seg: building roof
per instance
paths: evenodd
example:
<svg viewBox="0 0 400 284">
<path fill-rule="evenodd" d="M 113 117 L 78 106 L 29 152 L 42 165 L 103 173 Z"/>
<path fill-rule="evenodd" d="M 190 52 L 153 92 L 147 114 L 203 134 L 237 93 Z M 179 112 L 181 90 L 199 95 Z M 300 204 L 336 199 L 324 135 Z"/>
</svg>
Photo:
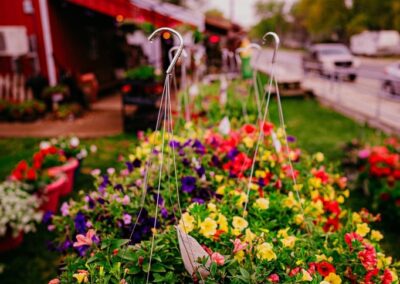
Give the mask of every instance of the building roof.
<svg viewBox="0 0 400 284">
<path fill-rule="evenodd" d="M 192 10 L 179 6 L 168 3 L 163 3 L 156 0 L 130 0 L 132 4 L 140 8 L 152 11 L 154 11 L 159 14 L 172 18 L 181 22 L 189 24 L 197 27 L 200 31 L 204 31 L 205 27 L 205 19 L 204 15 L 200 12 Z"/>
</svg>

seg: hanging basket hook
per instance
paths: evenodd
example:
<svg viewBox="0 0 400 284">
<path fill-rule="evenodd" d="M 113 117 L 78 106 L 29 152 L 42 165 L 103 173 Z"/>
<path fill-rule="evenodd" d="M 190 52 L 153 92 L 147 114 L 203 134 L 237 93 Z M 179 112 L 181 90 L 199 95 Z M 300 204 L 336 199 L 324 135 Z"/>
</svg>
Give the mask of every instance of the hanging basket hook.
<svg viewBox="0 0 400 284">
<path fill-rule="evenodd" d="M 149 41 L 153 41 L 160 33 L 166 31 L 171 33 L 175 35 L 179 40 L 180 41 L 178 49 L 168 68 L 166 72 L 166 74 L 171 74 L 174 67 L 176 63 L 182 52 L 183 48 L 183 39 L 181 35 L 175 30 L 170 28 L 164 27 L 163 27 L 154 31 L 148 38 Z"/>
<path fill-rule="evenodd" d="M 272 63 L 275 63 L 277 51 L 279 47 L 280 43 L 280 41 L 279 37 L 276 33 L 272 32 L 267 32 L 263 37 L 263 43 L 265 44 L 269 35 L 273 37 L 275 42 L 275 47 L 272 59 Z"/>
<path fill-rule="evenodd" d="M 175 46 L 171 48 L 168 52 L 168 57 L 170 61 L 171 63 L 173 59 L 173 53 L 179 49 L 181 47 L 177 46 Z M 182 54 L 183 58 L 187 58 L 188 56 L 188 55 L 185 50 L 184 48 L 182 51 Z"/>
</svg>

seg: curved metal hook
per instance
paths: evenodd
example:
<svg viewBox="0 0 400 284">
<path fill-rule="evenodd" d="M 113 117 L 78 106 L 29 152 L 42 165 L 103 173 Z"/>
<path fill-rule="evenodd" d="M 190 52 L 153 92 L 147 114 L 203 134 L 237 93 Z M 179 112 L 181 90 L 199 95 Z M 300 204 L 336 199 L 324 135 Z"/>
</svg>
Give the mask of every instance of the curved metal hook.
<svg viewBox="0 0 400 284">
<path fill-rule="evenodd" d="M 240 47 L 235 50 L 235 57 L 238 62 L 241 63 L 241 59 L 239 55 L 240 52 L 246 51 L 250 49 L 254 49 L 258 51 L 260 51 L 262 49 L 260 45 L 256 43 L 250 43 L 248 46 L 244 47 Z M 258 61 L 258 59 L 260 54 L 258 53 L 257 57 L 256 57 Z"/>
<path fill-rule="evenodd" d="M 273 37 L 275 42 L 275 47 L 272 59 L 272 63 L 275 63 L 276 55 L 280 44 L 280 40 L 278 35 L 276 33 L 272 32 L 267 32 L 263 37 L 263 44 L 265 44 L 267 40 L 268 39 L 266 39 L 269 35 Z"/>
<path fill-rule="evenodd" d="M 173 56 L 173 52 L 179 49 L 181 47 L 177 46 L 173 46 L 175 47 L 170 48 L 168 52 L 168 57 L 170 62 L 172 62 Z M 184 48 L 182 51 L 182 55 L 185 59 L 186 57 L 187 59 L 188 55 L 185 50 Z"/>
<path fill-rule="evenodd" d="M 163 27 L 154 31 L 148 38 L 149 41 L 153 41 L 154 38 L 158 36 L 161 32 L 167 31 L 173 34 L 179 39 L 180 43 L 177 51 L 168 68 L 166 72 L 167 74 L 171 74 L 174 67 L 176 63 L 182 52 L 183 48 L 183 39 L 181 35 L 175 30 L 170 28 L 164 27 Z"/>
</svg>

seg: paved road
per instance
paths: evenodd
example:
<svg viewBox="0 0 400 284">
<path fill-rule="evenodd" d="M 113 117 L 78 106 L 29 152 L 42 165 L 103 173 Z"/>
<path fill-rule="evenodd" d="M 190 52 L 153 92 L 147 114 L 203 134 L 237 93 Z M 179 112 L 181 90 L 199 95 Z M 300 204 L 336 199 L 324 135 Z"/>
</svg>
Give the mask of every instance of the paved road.
<svg viewBox="0 0 400 284">
<path fill-rule="evenodd" d="M 333 81 L 315 74 L 304 74 L 301 65 L 302 52 L 298 51 L 283 51 L 278 52 L 277 63 L 274 68 L 276 76 L 279 82 L 288 81 L 300 81 L 304 87 L 312 89 L 315 95 L 322 99 L 333 107 L 351 117 L 367 122 L 384 130 L 400 133 L 400 97 L 394 97 L 382 92 L 381 87 L 385 66 L 393 62 L 393 60 L 387 59 L 359 58 L 360 62 L 360 66 L 358 70 L 358 79 L 354 82 Z M 269 73 L 271 69 L 272 50 L 266 49 L 261 53 L 257 62 L 253 60 L 252 64 L 262 71 Z"/>
</svg>

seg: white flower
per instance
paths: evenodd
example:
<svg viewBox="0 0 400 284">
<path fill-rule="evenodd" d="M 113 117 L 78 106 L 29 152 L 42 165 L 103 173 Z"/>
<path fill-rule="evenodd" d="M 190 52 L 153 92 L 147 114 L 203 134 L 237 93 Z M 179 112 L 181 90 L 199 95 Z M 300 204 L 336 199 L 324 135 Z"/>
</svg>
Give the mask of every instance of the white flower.
<svg viewBox="0 0 400 284">
<path fill-rule="evenodd" d="M 44 149 L 46 149 L 50 147 L 51 145 L 52 144 L 48 141 L 41 141 L 39 145 L 39 148 L 43 150 Z"/>
<path fill-rule="evenodd" d="M 69 143 L 71 147 L 75 148 L 79 146 L 80 142 L 79 138 L 77 137 L 72 137 L 71 136 L 70 141 Z"/>
<path fill-rule="evenodd" d="M 97 152 L 97 146 L 93 144 L 90 146 L 90 152 L 95 153 Z"/>
</svg>

